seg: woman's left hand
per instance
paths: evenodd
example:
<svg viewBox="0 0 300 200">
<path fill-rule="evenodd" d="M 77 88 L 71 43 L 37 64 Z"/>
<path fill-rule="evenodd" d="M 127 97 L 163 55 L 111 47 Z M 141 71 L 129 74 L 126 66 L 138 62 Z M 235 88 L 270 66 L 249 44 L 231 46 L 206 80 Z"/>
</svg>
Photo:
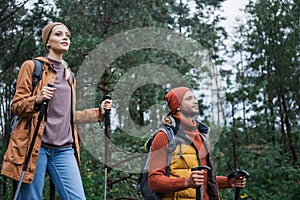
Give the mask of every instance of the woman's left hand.
<svg viewBox="0 0 300 200">
<path fill-rule="evenodd" d="M 103 115 L 104 114 L 106 110 L 111 110 L 112 106 L 112 100 L 110 99 L 105 99 L 107 100 L 103 100 L 101 103 L 101 114 Z"/>
</svg>

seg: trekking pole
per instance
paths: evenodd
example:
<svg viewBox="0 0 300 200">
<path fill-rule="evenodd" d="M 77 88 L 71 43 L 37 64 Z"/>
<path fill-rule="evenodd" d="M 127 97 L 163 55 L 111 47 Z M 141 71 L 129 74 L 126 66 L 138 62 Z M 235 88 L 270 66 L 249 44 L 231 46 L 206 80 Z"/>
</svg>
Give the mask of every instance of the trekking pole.
<svg viewBox="0 0 300 200">
<path fill-rule="evenodd" d="M 43 101 L 42 104 L 38 118 L 38 121 L 34 132 L 30 146 L 28 152 L 27 156 L 26 156 L 22 171 L 19 182 L 18 183 L 15 194 L 13 200 L 16 200 L 25 175 L 32 152 L 35 142 L 38 132 L 40 126 L 44 116 L 45 116 L 45 122 L 46 120 L 46 115 L 48 104 L 49 101 Z M 53 87 L 53 85 L 52 84 L 48 84 L 48 87 Z"/>
<path fill-rule="evenodd" d="M 250 176 L 250 175 L 247 171 L 243 170 L 240 170 L 236 169 L 236 171 L 232 173 L 227 177 L 230 178 L 235 178 L 237 180 L 241 178 L 242 177 L 244 177 L 249 178 Z M 235 192 L 235 196 L 234 200 L 239 200 L 240 198 L 240 189 L 242 188 L 236 187 Z"/>
<path fill-rule="evenodd" d="M 199 167 L 194 167 L 190 170 L 193 171 L 198 171 L 198 170 L 200 171 L 205 169 L 209 171 L 212 169 L 208 166 L 197 166 Z M 201 196 L 201 188 L 200 186 L 196 188 L 196 200 L 200 200 L 202 199 Z"/>
<path fill-rule="evenodd" d="M 105 169 L 105 173 L 104 190 L 104 200 L 106 200 L 107 183 L 108 175 L 108 169 L 110 161 L 110 157 L 109 159 L 110 153 L 109 147 L 110 131 L 110 110 L 106 108 L 104 116 L 105 118 L 105 166 L 104 164 Z M 103 99 L 103 100 L 110 99 L 112 98 L 109 96 L 105 96 Z"/>
</svg>

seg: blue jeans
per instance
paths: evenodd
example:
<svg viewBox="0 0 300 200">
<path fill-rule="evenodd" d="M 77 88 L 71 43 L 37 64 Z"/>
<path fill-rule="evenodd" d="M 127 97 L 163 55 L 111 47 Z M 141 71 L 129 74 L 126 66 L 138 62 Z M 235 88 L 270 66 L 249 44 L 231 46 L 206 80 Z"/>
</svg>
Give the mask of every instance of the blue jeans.
<svg viewBox="0 0 300 200">
<path fill-rule="evenodd" d="M 22 183 L 17 200 L 41 200 L 42 198 L 44 184 L 44 180 L 46 171 L 47 171 L 54 184 L 59 195 L 61 200 L 85 200 L 85 196 L 81 178 L 77 162 L 75 158 L 74 151 L 72 147 L 63 148 L 59 149 L 50 149 L 41 147 L 37 165 L 34 179 L 31 184 Z"/>
</svg>

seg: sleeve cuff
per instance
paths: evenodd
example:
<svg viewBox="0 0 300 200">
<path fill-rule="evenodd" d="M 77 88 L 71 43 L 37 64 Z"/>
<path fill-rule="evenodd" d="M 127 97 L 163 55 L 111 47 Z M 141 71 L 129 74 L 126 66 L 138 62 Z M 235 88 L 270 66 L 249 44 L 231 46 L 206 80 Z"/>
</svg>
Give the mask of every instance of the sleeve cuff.
<svg viewBox="0 0 300 200">
<path fill-rule="evenodd" d="M 100 123 L 102 118 L 101 111 L 101 104 L 98 109 L 97 118 L 99 123 Z"/>
<path fill-rule="evenodd" d="M 220 189 L 229 188 L 230 188 L 230 185 L 227 177 L 225 176 L 217 176 L 217 180 L 218 186 Z"/>
</svg>

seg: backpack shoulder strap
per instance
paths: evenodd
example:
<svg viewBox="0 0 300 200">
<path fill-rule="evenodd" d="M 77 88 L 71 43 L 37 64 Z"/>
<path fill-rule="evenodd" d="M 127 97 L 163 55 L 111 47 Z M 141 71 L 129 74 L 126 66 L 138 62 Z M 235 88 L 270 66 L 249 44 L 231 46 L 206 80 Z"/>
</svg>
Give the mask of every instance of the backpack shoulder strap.
<svg viewBox="0 0 300 200">
<path fill-rule="evenodd" d="M 175 150 L 176 146 L 176 142 L 175 137 L 179 129 L 179 124 L 176 119 L 175 122 L 175 126 L 173 125 L 168 125 L 166 124 L 161 127 L 160 126 L 160 130 L 164 132 L 167 135 L 168 139 L 168 153 L 172 153 Z"/>
<path fill-rule="evenodd" d="M 40 80 L 42 78 L 43 64 L 41 61 L 34 59 L 33 60 L 34 64 L 34 68 L 32 76 L 32 85 L 31 96 L 37 84 Z M 18 123 L 22 118 L 16 115 L 12 112 L 11 107 L 10 108 L 10 130 L 11 128 L 9 135 L 11 136 Z M 13 94 L 15 94 L 16 90 L 16 86 L 17 82 L 15 81 L 13 84 Z"/>
<path fill-rule="evenodd" d="M 163 126 L 159 129 L 159 130 L 164 132 L 167 136 L 168 140 L 168 153 L 172 153 L 175 149 L 173 149 L 173 145 L 172 145 L 175 141 L 175 135 L 176 135 L 174 131 L 174 128 L 170 126 L 165 125 Z"/>
<path fill-rule="evenodd" d="M 177 124 L 176 122 L 176 127 L 165 125 L 160 129 L 167 135 L 168 139 L 168 144 L 167 155 L 168 153 L 167 159 L 166 172 L 166 176 L 169 176 L 170 174 L 170 166 L 172 154 L 173 152 L 176 148 L 177 144 L 175 136 L 176 136 L 178 130 L 177 128 Z"/>
<path fill-rule="evenodd" d="M 33 92 L 37 84 L 41 79 L 42 78 L 43 64 L 42 62 L 36 59 L 33 59 L 34 65 L 34 70 L 32 75 L 33 79 L 32 84 L 32 92 Z"/>
<path fill-rule="evenodd" d="M 72 78 L 72 82 L 74 85 L 75 77 L 74 72 L 71 72 Z"/>
</svg>

